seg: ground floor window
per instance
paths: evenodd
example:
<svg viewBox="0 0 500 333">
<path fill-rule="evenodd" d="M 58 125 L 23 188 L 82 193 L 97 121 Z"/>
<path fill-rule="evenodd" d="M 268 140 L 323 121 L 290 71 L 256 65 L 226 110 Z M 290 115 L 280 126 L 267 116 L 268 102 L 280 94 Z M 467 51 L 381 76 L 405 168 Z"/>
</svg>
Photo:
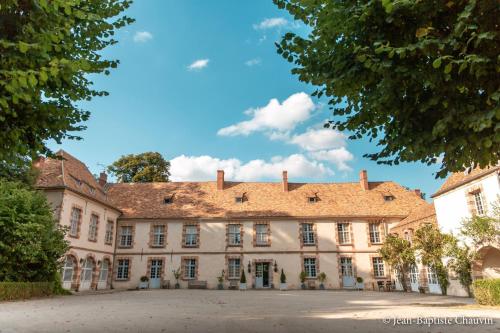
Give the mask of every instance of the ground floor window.
<svg viewBox="0 0 500 333">
<path fill-rule="evenodd" d="M 315 278 L 316 276 L 317 271 L 316 266 L 316 259 L 314 258 L 304 258 L 304 270 L 308 278 Z"/>
<path fill-rule="evenodd" d="M 184 262 L 184 278 L 187 279 L 195 279 L 196 277 L 196 259 L 185 259 Z"/>
<path fill-rule="evenodd" d="M 101 265 L 99 276 L 99 281 L 103 282 L 106 281 L 107 281 L 109 268 L 109 264 L 108 260 L 104 260 Z"/>
<path fill-rule="evenodd" d="M 372 259 L 374 275 L 376 277 L 383 277 L 385 276 L 383 259 L 379 257 L 376 257 L 372 258 Z"/>
<path fill-rule="evenodd" d="M 414 284 L 418 283 L 418 269 L 416 265 L 412 265 L 411 267 L 410 274 L 410 281 L 413 285 Z"/>
<path fill-rule="evenodd" d="M 428 283 L 431 284 L 438 284 L 437 274 L 436 273 L 435 269 L 431 266 L 429 266 L 428 269 L 427 273 L 428 277 Z"/>
<path fill-rule="evenodd" d="M 117 279 L 122 280 L 128 279 L 129 277 L 129 265 L 130 267 L 129 259 L 118 259 L 117 272 Z"/>
<path fill-rule="evenodd" d="M 231 279 L 238 279 L 240 274 L 240 260 L 239 258 L 235 258 L 233 259 L 229 259 L 228 262 L 228 278 Z"/>
<path fill-rule="evenodd" d="M 72 256 L 67 256 L 63 267 L 63 275 L 62 273 L 63 282 L 72 282 L 73 280 L 74 274 L 74 270 L 75 262 Z"/>
</svg>

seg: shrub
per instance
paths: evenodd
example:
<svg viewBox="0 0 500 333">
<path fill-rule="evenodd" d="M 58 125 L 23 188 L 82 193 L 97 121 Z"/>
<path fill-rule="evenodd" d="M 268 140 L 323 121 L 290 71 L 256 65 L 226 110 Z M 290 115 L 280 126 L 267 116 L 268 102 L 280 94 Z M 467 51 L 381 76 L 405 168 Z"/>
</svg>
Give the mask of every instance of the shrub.
<svg viewBox="0 0 500 333">
<path fill-rule="evenodd" d="M 285 282 L 286 284 L 286 276 L 282 268 L 280 278 L 280 282 L 284 284 Z"/>
<path fill-rule="evenodd" d="M 0 282 L 0 301 L 6 301 L 24 299 L 28 299 L 34 297 L 51 296 L 54 292 L 54 282 Z"/>
<path fill-rule="evenodd" d="M 245 272 L 246 271 L 242 270 L 241 278 L 240 279 L 240 283 L 245 284 L 246 282 L 246 277 Z"/>
<path fill-rule="evenodd" d="M 318 276 L 318 278 L 321 284 L 322 283 L 326 280 L 327 277 L 325 272 L 321 272 Z"/>
<path fill-rule="evenodd" d="M 141 276 L 140 279 L 141 282 L 147 282 L 149 281 L 149 277 L 144 275 L 145 276 Z"/>
<path fill-rule="evenodd" d="M 487 305 L 500 305 L 500 279 L 484 279 L 482 280 L 477 280 L 473 282 L 473 289 L 475 298 L 478 304 Z"/>
<path fill-rule="evenodd" d="M 306 273 L 303 271 L 301 271 L 299 275 L 299 280 L 300 278 L 301 283 L 304 283 L 307 277 Z"/>
</svg>

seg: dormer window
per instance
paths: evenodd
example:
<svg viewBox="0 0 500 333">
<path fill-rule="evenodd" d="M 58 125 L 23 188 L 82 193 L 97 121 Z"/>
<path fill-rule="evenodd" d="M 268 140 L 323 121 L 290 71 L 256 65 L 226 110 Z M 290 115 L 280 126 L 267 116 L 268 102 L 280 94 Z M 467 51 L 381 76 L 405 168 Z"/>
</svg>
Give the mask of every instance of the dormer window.
<svg viewBox="0 0 500 333">
<path fill-rule="evenodd" d="M 173 195 L 169 197 L 165 197 L 163 201 L 164 204 L 172 204 L 173 202 Z"/>
<path fill-rule="evenodd" d="M 319 198 L 316 196 L 309 196 L 308 198 L 308 202 L 311 203 L 315 203 L 319 201 Z"/>
<path fill-rule="evenodd" d="M 238 195 L 234 197 L 235 203 L 240 203 L 240 204 L 244 202 L 246 200 L 246 196 L 244 192 L 243 194 L 239 195 Z"/>
<path fill-rule="evenodd" d="M 389 195 L 384 195 L 384 200 L 387 201 L 392 201 L 396 198 L 392 195 L 388 194 Z"/>
<path fill-rule="evenodd" d="M 93 196 L 95 193 L 95 188 L 93 187 L 89 187 L 90 192 Z"/>
</svg>

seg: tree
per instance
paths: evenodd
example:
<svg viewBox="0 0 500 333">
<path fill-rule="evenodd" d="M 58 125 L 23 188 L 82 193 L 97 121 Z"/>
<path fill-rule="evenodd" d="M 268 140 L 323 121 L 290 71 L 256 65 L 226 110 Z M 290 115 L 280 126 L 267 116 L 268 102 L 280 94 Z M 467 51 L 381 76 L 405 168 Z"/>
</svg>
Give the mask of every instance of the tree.
<svg viewBox="0 0 500 333">
<path fill-rule="evenodd" d="M 475 254 L 467 244 L 461 244 L 457 238 L 452 237 L 448 248 L 446 254 L 449 258 L 447 263 L 447 267 L 451 269 L 457 276 L 460 283 L 464 288 L 466 290 L 469 297 L 472 297 L 471 287 L 472 281 L 472 263 L 475 258 Z"/>
<path fill-rule="evenodd" d="M 450 235 L 444 234 L 435 226 L 431 224 L 427 224 L 417 229 L 414 236 L 414 241 L 413 245 L 422 263 L 428 267 L 428 269 L 433 269 L 435 272 L 443 295 L 447 294 L 447 288 L 449 284 L 447 270 L 443 263 L 447 248 L 450 242 Z"/>
<path fill-rule="evenodd" d="M 416 263 L 415 254 L 410 242 L 395 235 L 388 235 L 385 240 L 383 245 L 378 251 L 384 261 L 397 270 L 398 278 L 401 283 L 402 287 L 405 292 L 408 291 L 407 281 L 406 277 L 410 271 L 412 265 Z"/>
<path fill-rule="evenodd" d="M 131 154 L 123 156 L 107 168 L 109 172 L 117 177 L 118 182 L 128 183 L 133 182 L 145 183 L 146 182 L 168 182 L 170 174 L 169 170 L 170 168 L 170 163 L 164 159 L 160 153 L 156 152 L 146 152 L 137 155 Z"/>
<path fill-rule="evenodd" d="M 285 10 L 312 29 L 306 38 L 288 31 L 276 45 L 279 54 L 296 66 L 291 70 L 302 81 L 319 87 L 313 95 L 327 96 L 334 118 L 324 126 L 351 131 L 351 139 L 367 138 L 377 141 L 380 151 L 364 155 L 382 165 L 418 161 L 430 164 L 442 161 L 437 177 L 445 177 L 448 172 L 458 171 L 474 162 L 481 167 L 496 163 L 500 158 L 500 88 L 498 55 L 500 51 L 500 33 L 498 27 L 500 8 L 496 0 L 405 1 L 400 0 L 365 1 L 295 0 L 273 0 L 278 7 Z"/>
<path fill-rule="evenodd" d="M 492 243 L 500 243 L 500 197 L 493 204 L 490 214 L 483 215 L 475 215 L 462 221 L 461 227 L 459 234 L 464 242 L 469 242 L 472 248 L 476 250 L 485 245 Z"/>
<path fill-rule="evenodd" d="M 60 260 L 68 249 L 68 243 L 64 239 L 65 230 L 56 223 L 53 213 L 44 195 L 37 191 L 30 189 L 18 182 L 11 182 L 0 179 L 0 281 L 27 281 L 31 282 L 46 281 L 57 281 L 60 267 Z"/>
<path fill-rule="evenodd" d="M 83 130 L 85 126 L 81 124 L 89 118 L 89 112 L 76 105 L 80 101 L 90 101 L 93 97 L 107 95 L 107 92 L 93 89 L 89 76 L 101 73 L 108 75 L 110 68 L 116 68 L 120 61 L 104 59 L 101 53 L 105 48 L 118 42 L 112 38 L 116 30 L 132 22 L 127 16 L 118 17 L 132 2 L 128 0 L 102 0 L 80 1 L 54 0 L 2 0 L 0 9 L 0 160 L 5 161 L 17 160 L 20 156 L 35 157 L 40 154 L 51 154 L 45 142 L 50 139 L 60 143 L 63 138 L 73 139 L 81 139 L 70 132 Z"/>
</svg>

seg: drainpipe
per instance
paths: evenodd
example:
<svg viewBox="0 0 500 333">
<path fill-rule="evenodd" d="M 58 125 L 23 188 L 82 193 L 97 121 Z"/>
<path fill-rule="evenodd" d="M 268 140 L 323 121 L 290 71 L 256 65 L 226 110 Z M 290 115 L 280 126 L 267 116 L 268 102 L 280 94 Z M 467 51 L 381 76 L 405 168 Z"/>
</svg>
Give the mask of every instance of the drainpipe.
<svg viewBox="0 0 500 333">
<path fill-rule="evenodd" d="M 114 241 L 113 258 L 111 270 L 111 276 L 110 289 L 114 289 L 113 283 L 114 279 L 114 270 L 116 255 L 117 244 L 118 238 L 117 240 L 118 230 L 118 221 L 119 215 L 116 219 L 115 224 L 114 237 Z"/>
</svg>

